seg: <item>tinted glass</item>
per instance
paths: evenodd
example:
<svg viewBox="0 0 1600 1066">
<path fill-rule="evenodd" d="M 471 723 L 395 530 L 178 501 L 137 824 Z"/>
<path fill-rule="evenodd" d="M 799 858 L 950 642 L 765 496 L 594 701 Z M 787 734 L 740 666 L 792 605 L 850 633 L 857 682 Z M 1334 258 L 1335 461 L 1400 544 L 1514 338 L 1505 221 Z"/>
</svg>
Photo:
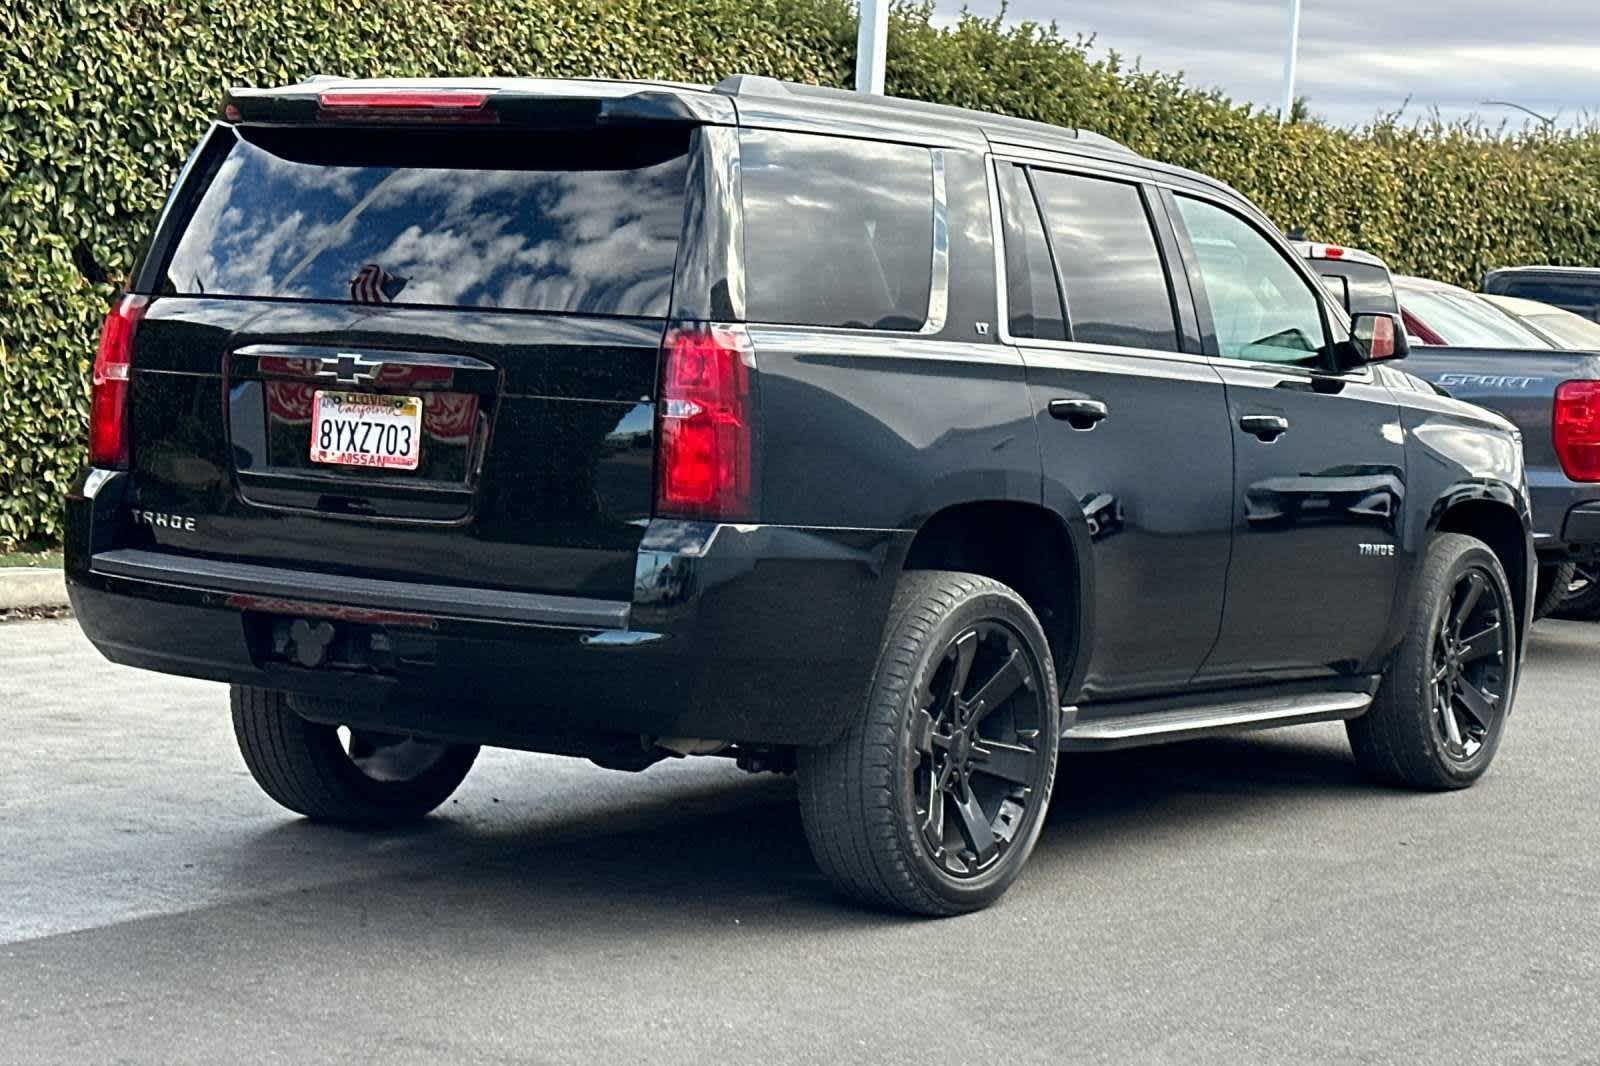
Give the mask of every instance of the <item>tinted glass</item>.
<svg viewBox="0 0 1600 1066">
<path fill-rule="evenodd" d="M 1399 308 L 1391 276 L 1385 268 L 1365 263 L 1344 262 L 1335 267 L 1321 262 L 1316 267 L 1324 277 L 1339 276 L 1343 283 L 1342 305 L 1353 314 L 1366 313 L 1398 314 Z M 1330 288 L 1337 296 L 1342 294 Z"/>
<path fill-rule="evenodd" d="M 1035 169 L 1033 176 L 1063 286 L 1072 340 L 1081 342 L 1172 351 L 1179 350 L 1172 302 L 1154 234 L 1138 188 L 1126 183 Z"/>
<path fill-rule="evenodd" d="M 1324 273 L 1319 275 L 1324 287 L 1341 305 L 1348 309 L 1350 305 L 1349 288 L 1345 278 L 1337 274 Z"/>
<path fill-rule="evenodd" d="M 1492 291 L 1547 303 L 1576 313 L 1600 322 L 1600 280 L 1585 283 L 1576 281 L 1566 282 L 1513 276 L 1496 282 Z"/>
<path fill-rule="evenodd" d="M 1020 167 L 1001 165 L 998 170 L 1005 245 L 1009 331 L 1013 337 L 1058 340 L 1066 340 L 1060 295 L 1041 220 L 1025 173 Z"/>
<path fill-rule="evenodd" d="M 255 131 L 238 138 L 213 172 L 166 267 L 167 288 L 177 293 L 661 316 L 667 313 L 684 199 L 687 135 L 630 131 L 535 133 L 297 129 Z"/>
<path fill-rule="evenodd" d="M 1242 217 L 1204 201 L 1178 196 L 1177 203 L 1195 253 L 1211 313 L 1220 356 L 1242 361 L 1316 365 L 1326 343 L 1319 296 L 1277 247 Z"/>
<path fill-rule="evenodd" d="M 918 330 L 928 317 L 933 251 L 933 189 L 931 153 L 925 148 L 865 141 L 765 131 L 745 131 L 741 136 L 741 173 L 745 229 L 746 285 L 750 318 L 765 322 L 903 330 Z"/>
<path fill-rule="evenodd" d="M 1424 288 L 1407 285 L 1399 288 L 1399 295 L 1405 309 L 1441 338 L 1447 345 L 1484 348 L 1549 349 L 1551 344 L 1504 312 L 1474 294 L 1461 290 Z"/>
</svg>

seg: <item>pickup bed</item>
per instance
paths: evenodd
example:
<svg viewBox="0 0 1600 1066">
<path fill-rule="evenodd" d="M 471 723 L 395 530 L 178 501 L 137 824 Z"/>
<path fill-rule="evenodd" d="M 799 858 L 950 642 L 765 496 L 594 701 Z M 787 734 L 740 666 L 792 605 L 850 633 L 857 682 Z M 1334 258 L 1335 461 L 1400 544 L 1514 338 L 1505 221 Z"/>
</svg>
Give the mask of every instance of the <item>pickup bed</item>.
<svg viewBox="0 0 1600 1066">
<path fill-rule="evenodd" d="M 1405 369 L 1458 398 L 1492 410 L 1512 421 L 1521 432 L 1534 518 L 1535 541 L 1542 565 L 1575 559 L 1588 560 L 1600 553 L 1600 483 L 1573 479 L 1558 451 L 1554 429 L 1558 390 L 1568 382 L 1600 382 L 1600 353 L 1561 351 L 1533 351 L 1420 345 L 1413 347 Z"/>
</svg>

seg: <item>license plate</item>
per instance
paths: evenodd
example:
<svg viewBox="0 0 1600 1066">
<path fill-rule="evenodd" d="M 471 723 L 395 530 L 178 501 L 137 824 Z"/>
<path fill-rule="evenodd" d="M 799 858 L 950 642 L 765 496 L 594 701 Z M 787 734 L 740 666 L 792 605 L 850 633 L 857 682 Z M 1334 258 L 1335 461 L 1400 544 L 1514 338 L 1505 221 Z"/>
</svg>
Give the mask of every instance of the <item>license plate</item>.
<svg viewBox="0 0 1600 1066">
<path fill-rule="evenodd" d="M 310 447 L 310 460 L 315 463 L 391 469 L 415 470 L 419 463 L 421 439 L 422 401 L 420 397 L 320 391 L 314 392 Z"/>
</svg>

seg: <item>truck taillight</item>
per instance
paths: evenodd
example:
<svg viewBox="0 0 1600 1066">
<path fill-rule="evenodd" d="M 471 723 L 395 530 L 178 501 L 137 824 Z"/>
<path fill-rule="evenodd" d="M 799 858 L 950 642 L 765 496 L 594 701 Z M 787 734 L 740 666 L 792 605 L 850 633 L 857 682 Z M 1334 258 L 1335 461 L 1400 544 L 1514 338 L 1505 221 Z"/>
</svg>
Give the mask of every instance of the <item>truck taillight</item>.
<svg viewBox="0 0 1600 1066">
<path fill-rule="evenodd" d="M 1575 481 L 1600 482 L 1600 380 L 1565 381 L 1556 388 L 1553 415 L 1552 431 L 1555 451 L 1567 477 Z"/>
<path fill-rule="evenodd" d="M 89 463 L 97 467 L 121 468 L 127 464 L 128 455 L 127 408 L 134 334 L 149 302 L 146 296 L 126 295 L 106 314 L 93 366 L 89 434 Z"/>
<path fill-rule="evenodd" d="M 752 394 L 754 355 L 748 336 L 740 326 L 697 325 L 670 329 L 664 340 L 658 411 L 659 440 L 656 509 L 659 515 L 703 519 L 733 520 L 754 518 L 755 507 L 753 460 L 756 426 Z"/>
</svg>

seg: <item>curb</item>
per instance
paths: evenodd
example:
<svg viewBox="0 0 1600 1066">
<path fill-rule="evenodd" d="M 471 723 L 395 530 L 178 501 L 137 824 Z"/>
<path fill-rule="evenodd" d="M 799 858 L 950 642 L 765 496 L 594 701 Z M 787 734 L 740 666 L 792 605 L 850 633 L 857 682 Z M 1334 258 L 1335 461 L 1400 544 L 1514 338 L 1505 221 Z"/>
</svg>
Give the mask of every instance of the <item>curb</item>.
<svg viewBox="0 0 1600 1066">
<path fill-rule="evenodd" d="M 0 611 L 40 608 L 66 608 L 69 604 L 63 571 L 57 568 L 45 567 L 0 568 Z"/>
</svg>

